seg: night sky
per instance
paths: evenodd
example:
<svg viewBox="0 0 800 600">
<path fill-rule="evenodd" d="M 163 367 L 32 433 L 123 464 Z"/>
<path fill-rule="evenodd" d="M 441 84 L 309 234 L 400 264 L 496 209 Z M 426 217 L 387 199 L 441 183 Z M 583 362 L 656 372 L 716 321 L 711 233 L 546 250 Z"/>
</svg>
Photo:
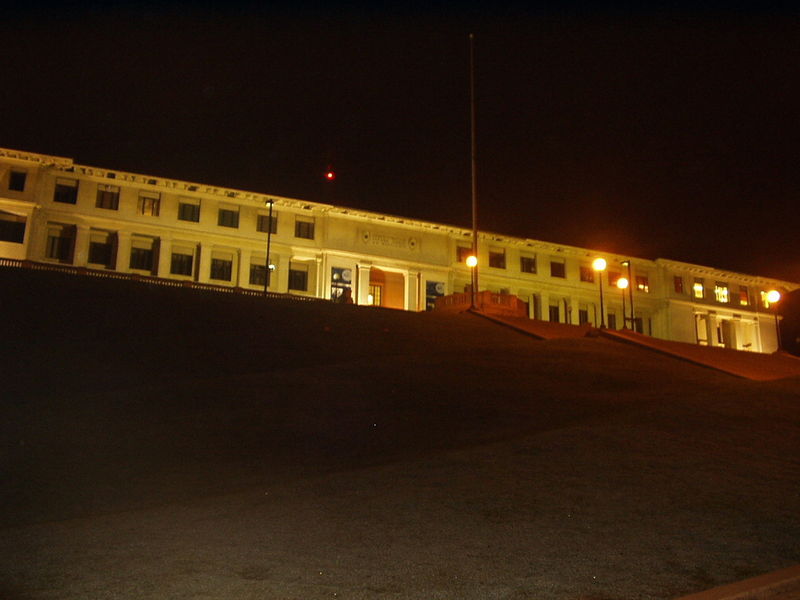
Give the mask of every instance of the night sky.
<svg viewBox="0 0 800 600">
<path fill-rule="evenodd" d="M 1 24 L 4 64 L 0 97 L 0 146 L 71 157 L 78 163 L 317 201 L 470 227 L 469 32 L 475 33 L 479 210 L 479 226 L 484 230 L 649 258 L 661 257 L 800 282 L 800 12 L 749 9 L 693 11 L 675 4 L 669 11 L 606 9 L 599 5 L 576 4 L 538 10 L 510 4 L 488 11 L 477 4 L 414 6 L 393 10 L 378 4 L 311 3 L 288 5 L 225 4 L 226 8 L 128 3 L 113 9 L 87 5 L 20 7 Z M 330 164 L 338 175 L 332 184 L 322 177 Z"/>
</svg>

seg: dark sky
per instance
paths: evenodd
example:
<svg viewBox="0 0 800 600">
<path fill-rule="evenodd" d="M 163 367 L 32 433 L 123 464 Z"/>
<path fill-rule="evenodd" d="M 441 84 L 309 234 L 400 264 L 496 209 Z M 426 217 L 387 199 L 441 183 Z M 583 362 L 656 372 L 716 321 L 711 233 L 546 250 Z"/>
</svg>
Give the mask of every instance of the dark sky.
<svg viewBox="0 0 800 600">
<path fill-rule="evenodd" d="M 800 12 L 748 8 L 695 10 L 675 4 L 667 11 L 610 8 L 577 3 L 539 10 L 510 4 L 488 11 L 477 4 L 412 5 L 397 11 L 378 4 L 311 3 L 287 5 L 225 4 L 226 8 L 128 3 L 113 9 L 82 4 L 18 9 L 0 25 L 5 63 L 0 90 L 0 146 L 72 157 L 79 163 L 325 202 L 470 227 L 469 32 L 475 32 L 479 208 L 480 229 L 650 258 L 661 257 L 800 281 Z M 322 178 L 329 164 L 339 175 L 332 185 Z"/>
</svg>

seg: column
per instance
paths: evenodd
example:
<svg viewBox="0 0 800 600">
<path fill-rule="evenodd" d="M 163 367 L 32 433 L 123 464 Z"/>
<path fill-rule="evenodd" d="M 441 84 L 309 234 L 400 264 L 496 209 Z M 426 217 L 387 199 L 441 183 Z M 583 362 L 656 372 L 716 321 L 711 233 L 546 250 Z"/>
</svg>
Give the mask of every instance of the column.
<svg viewBox="0 0 800 600">
<path fill-rule="evenodd" d="M 286 293 L 288 291 L 289 273 L 291 264 L 289 256 L 285 255 L 276 256 L 272 252 L 270 257 L 272 264 L 275 264 L 276 268 L 272 273 L 272 278 L 270 281 L 269 291 Z"/>
<path fill-rule="evenodd" d="M 131 233 L 126 231 L 118 231 L 117 236 L 116 261 L 116 265 L 115 269 L 120 272 L 128 272 L 130 263 L 131 241 Z"/>
<path fill-rule="evenodd" d="M 324 291 L 325 279 L 322 267 L 322 256 L 316 256 L 312 267 L 315 269 L 314 277 L 315 285 L 315 296 L 318 298 L 324 298 Z"/>
<path fill-rule="evenodd" d="M 405 310 L 416 311 L 420 310 L 419 302 L 420 272 L 408 270 L 404 275 L 405 279 Z"/>
<path fill-rule="evenodd" d="M 198 257 L 198 262 L 197 281 L 203 283 L 209 283 L 210 279 L 211 252 L 212 246 L 209 244 L 198 243 L 197 249 Z"/>
<path fill-rule="evenodd" d="M 359 264 L 357 267 L 358 270 L 357 285 L 356 304 L 361 305 L 367 305 L 368 301 L 370 278 L 371 264 Z"/>
<path fill-rule="evenodd" d="M 706 316 L 707 342 L 709 346 L 717 346 L 717 322 L 716 315 L 709 312 Z"/>
<path fill-rule="evenodd" d="M 550 321 L 549 312 L 549 294 L 546 292 L 541 292 L 540 295 L 541 319 L 545 321 Z"/>
<path fill-rule="evenodd" d="M 73 265 L 83 267 L 87 265 L 88 258 L 89 234 L 89 227 L 84 225 L 77 225 L 74 243 Z"/>
<path fill-rule="evenodd" d="M 240 287 L 248 287 L 250 284 L 249 273 L 250 275 L 250 264 L 252 255 L 252 251 L 249 249 L 240 249 L 238 252 L 238 278 L 235 284 Z"/>
<path fill-rule="evenodd" d="M 158 241 L 158 251 L 156 277 L 168 278 L 170 276 L 171 266 L 171 261 L 172 239 L 165 237 L 160 237 Z"/>
</svg>

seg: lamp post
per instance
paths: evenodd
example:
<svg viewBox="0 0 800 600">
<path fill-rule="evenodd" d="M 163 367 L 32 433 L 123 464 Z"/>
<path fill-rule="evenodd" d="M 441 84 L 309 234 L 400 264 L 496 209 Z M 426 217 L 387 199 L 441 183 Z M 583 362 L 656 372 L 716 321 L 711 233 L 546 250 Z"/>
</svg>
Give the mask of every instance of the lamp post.
<svg viewBox="0 0 800 600">
<path fill-rule="evenodd" d="M 474 49 L 474 34 L 469 33 L 470 51 L 470 143 L 471 165 L 471 199 L 472 221 L 472 253 L 474 260 L 471 266 L 472 308 L 477 310 L 478 274 L 478 233 L 477 210 L 477 183 L 476 150 L 476 127 Z"/>
<path fill-rule="evenodd" d="M 605 329 L 604 300 L 603 296 L 602 273 L 607 268 L 607 261 L 603 258 L 597 258 L 592 262 L 592 267 L 598 275 L 600 300 L 600 328 Z"/>
<path fill-rule="evenodd" d="M 476 274 L 478 262 L 478 257 L 474 254 L 472 254 L 466 258 L 466 264 L 471 270 L 471 304 L 473 309 L 477 309 L 477 303 Z"/>
<path fill-rule="evenodd" d="M 623 321 L 623 329 L 627 329 L 627 322 L 625 302 L 626 302 L 625 294 L 625 290 L 629 287 L 629 282 L 627 278 L 623 277 L 619 277 L 616 283 L 617 287 L 621 290 L 622 299 Z"/>
<path fill-rule="evenodd" d="M 782 350 L 782 346 L 778 313 L 777 309 L 774 309 L 775 315 L 775 325 L 777 341 L 777 350 L 780 351 Z M 770 290 L 766 297 L 771 306 L 779 302 L 781 298 L 780 292 L 776 290 Z"/>
<path fill-rule="evenodd" d="M 267 295 L 271 277 L 271 265 L 270 261 L 271 239 L 272 232 L 273 208 L 274 201 L 269 198 L 266 202 L 269 208 L 268 216 L 267 233 L 266 259 L 265 268 L 265 283 L 264 294 Z"/>
<path fill-rule="evenodd" d="M 631 330 L 636 331 L 635 322 L 635 316 L 633 296 L 633 289 L 632 266 L 630 260 L 625 260 L 620 264 L 627 267 L 628 274 L 627 278 L 628 282 L 630 313 Z"/>
</svg>

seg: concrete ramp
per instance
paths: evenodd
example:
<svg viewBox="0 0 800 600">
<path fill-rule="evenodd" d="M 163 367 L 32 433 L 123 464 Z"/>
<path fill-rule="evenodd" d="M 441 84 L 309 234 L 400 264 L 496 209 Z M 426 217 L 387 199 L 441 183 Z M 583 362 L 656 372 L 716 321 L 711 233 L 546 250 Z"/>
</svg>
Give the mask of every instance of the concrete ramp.
<svg viewBox="0 0 800 600">
<path fill-rule="evenodd" d="M 545 340 L 564 338 L 574 338 L 585 337 L 597 331 L 590 324 L 580 325 L 572 325 L 531 319 L 524 317 L 516 317 L 495 315 L 477 311 L 469 311 L 501 325 L 504 325 L 537 338 Z"/>
<path fill-rule="evenodd" d="M 604 337 L 618 341 L 632 344 L 710 368 L 748 379 L 764 381 L 792 377 L 800 377 L 800 359 L 784 352 L 770 354 L 766 354 L 715 347 L 709 347 L 659 339 L 639 334 L 629 330 L 602 330 L 600 334 Z"/>
</svg>

